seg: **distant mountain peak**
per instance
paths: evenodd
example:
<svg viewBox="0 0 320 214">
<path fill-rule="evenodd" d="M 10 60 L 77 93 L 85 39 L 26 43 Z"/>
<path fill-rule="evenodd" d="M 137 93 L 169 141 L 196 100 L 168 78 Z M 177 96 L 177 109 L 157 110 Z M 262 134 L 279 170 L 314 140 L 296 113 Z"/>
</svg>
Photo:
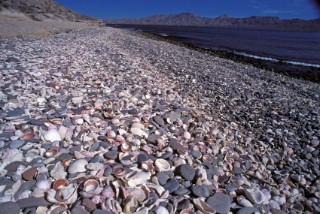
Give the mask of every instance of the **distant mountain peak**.
<svg viewBox="0 0 320 214">
<path fill-rule="evenodd" d="M 320 19 L 309 20 L 295 19 L 291 19 L 283 20 L 278 17 L 270 16 L 254 16 L 243 18 L 235 18 L 225 14 L 221 16 L 214 18 L 202 17 L 195 15 L 192 13 L 178 13 L 180 14 L 161 15 L 151 16 L 138 19 L 109 19 L 105 20 L 105 24 L 125 24 L 148 25 L 160 25 L 183 26 L 196 26 L 219 27 L 246 28 L 255 29 L 267 29 L 290 30 L 305 30 L 320 31 Z"/>
</svg>

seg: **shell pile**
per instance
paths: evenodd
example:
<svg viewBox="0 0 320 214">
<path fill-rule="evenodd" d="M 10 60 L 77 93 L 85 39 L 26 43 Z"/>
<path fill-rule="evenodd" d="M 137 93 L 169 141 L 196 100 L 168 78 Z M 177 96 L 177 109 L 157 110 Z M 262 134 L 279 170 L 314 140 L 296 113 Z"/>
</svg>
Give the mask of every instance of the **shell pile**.
<svg viewBox="0 0 320 214">
<path fill-rule="evenodd" d="M 205 213 L 320 213 L 319 147 L 320 129 L 320 88 L 318 84 L 295 79 L 215 57 L 188 49 L 148 38 L 138 33 L 109 28 L 74 31 L 36 40 L 11 39 L 0 42 L 0 201 L 0 210 L 19 210 L 25 213 L 110 213 L 163 214 L 179 213 L 184 214 Z"/>
</svg>

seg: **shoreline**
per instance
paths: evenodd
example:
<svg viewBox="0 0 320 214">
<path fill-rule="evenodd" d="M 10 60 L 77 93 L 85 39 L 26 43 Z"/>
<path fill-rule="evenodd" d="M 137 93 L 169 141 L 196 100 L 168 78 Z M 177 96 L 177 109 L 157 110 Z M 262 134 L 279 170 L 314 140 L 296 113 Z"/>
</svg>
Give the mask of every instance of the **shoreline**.
<svg viewBox="0 0 320 214">
<path fill-rule="evenodd" d="M 138 31 L 133 31 L 139 33 L 140 33 L 150 38 L 166 42 L 184 47 L 201 52 L 207 54 L 218 57 L 231 60 L 238 63 L 244 64 L 251 65 L 257 68 L 275 72 L 281 74 L 299 79 L 307 80 L 316 83 L 320 83 L 320 68 L 290 64 L 279 61 L 280 62 L 274 62 L 260 59 L 256 59 L 251 57 L 241 56 L 241 55 L 226 51 L 220 51 L 201 47 L 184 40 L 183 38 L 171 36 L 163 36 L 156 34 Z M 117 29 L 123 29 L 122 27 Z"/>
<path fill-rule="evenodd" d="M 0 127 L 0 185 L 3 190 L 0 194 L 0 213 L 7 213 L 9 208 L 15 214 L 22 212 L 121 213 L 145 214 L 150 213 L 266 213 L 279 214 L 301 212 L 309 214 L 320 212 L 320 185 L 319 181 L 320 127 L 320 84 L 293 78 L 229 60 L 182 46 L 151 38 L 147 35 L 121 29 L 103 27 L 103 28 L 76 30 L 32 40 L 15 39 L 2 41 L 0 48 Z"/>
</svg>

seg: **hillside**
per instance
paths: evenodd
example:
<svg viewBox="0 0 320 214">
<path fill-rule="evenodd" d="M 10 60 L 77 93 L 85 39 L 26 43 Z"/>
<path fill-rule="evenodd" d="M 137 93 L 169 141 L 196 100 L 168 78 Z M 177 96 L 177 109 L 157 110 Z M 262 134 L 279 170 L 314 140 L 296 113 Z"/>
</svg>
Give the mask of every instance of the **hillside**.
<svg viewBox="0 0 320 214">
<path fill-rule="evenodd" d="M 52 20 L 67 20 L 69 21 L 94 20 L 94 19 L 74 12 L 60 5 L 53 0 L 0 0 L 0 12 L 7 14 L 18 14 L 27 16 L 34 20 L 40 21 L 49 19 Z"/>
</svg>

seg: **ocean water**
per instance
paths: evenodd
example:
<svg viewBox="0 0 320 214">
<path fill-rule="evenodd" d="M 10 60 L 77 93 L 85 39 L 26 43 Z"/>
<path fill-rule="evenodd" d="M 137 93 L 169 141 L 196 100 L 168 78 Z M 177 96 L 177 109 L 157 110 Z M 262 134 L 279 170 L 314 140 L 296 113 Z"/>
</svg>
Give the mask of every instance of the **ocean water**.
<svg viewBox="0 0 320 214">
<path fill-rule="evenodd" d="M 191 43 L 202 48 L 220 51 L 230 52 L 234 54 L 264 61 L 279 62 L 286 64 L 308 67 L 317 69 L 320 68 L 320 32 L 304 32 L 282 31 L 263 30 L 241 29 L 212 28 L 208 27 L 167 26 L 124 25 L 116 25 L 115 27 L 125 28 L 130 30 L 141 31 L 154 34 L 165 37 L 171 37 L 182 41 Z"/>
</svg>

